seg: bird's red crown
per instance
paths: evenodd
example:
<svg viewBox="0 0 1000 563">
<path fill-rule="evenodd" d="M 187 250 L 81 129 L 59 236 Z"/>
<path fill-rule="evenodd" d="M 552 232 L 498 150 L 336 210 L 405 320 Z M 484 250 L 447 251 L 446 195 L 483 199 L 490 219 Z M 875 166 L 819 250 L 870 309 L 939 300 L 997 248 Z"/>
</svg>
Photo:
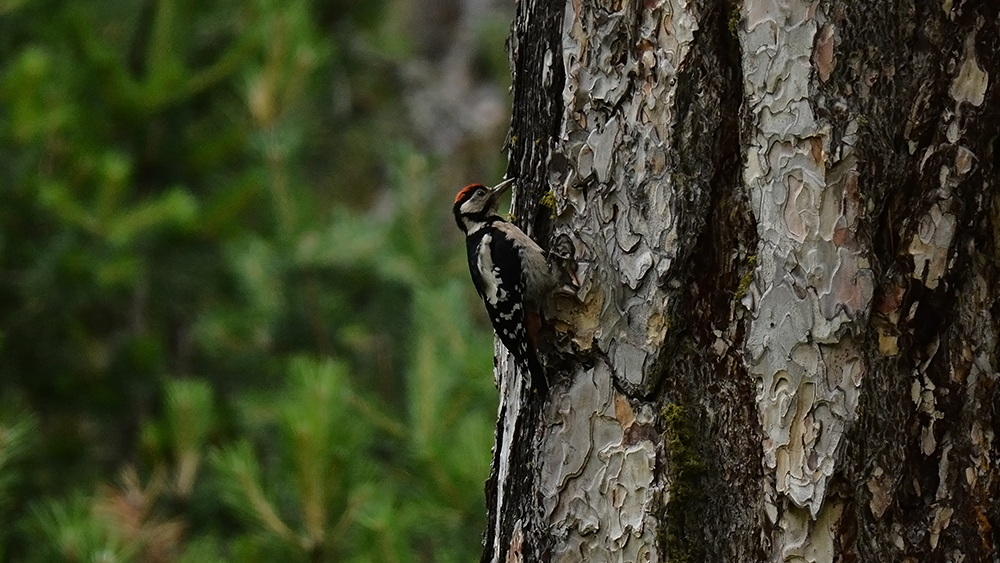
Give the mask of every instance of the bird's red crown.
<svg viewBox="0 0 1000 563">
<path fill-rule="evenodd" d="M 471 184 L 460 190 L 456 196 L 455 201 L 456 204 L 470 196 L 477 188 L 486 188 L 481 184 Z"/>
</svg>

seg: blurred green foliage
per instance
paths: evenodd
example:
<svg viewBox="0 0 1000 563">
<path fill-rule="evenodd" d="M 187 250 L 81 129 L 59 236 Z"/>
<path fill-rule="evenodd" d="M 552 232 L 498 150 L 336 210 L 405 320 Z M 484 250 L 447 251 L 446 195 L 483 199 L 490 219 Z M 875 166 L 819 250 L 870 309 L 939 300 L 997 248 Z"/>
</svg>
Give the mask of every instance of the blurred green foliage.
<svg viewBox="0 0 1000 563">
<path fill-rule="evenodd" d="M 437 157 L 415 150 L 396 76 L 409 48 L 391 17 L 391 0 L 146 0 L 0 0 L 0 523 L 0 561 L 467 561 L 477 558 L 485 517 L 481 486 L 487 474 L 497 397 L 490 374 L 493 336 L 478 312 L 464 266 L 464 251 L 449 216 L 450 190 Z M 483 52 L 501 52 L 503 33 L 484 25 Z M 507 68 L 489 64 L 501 83 Z"/>
</svg>

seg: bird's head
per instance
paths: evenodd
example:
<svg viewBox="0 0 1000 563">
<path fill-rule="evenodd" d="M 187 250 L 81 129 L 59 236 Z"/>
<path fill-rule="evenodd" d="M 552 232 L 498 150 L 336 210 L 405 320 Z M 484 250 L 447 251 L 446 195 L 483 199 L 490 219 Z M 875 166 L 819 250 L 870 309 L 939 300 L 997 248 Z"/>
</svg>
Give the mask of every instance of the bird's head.
<svg viewBox="0 0 1000 563">
<path fill-rule="evenodd" d="M 514 179 L 507 179 L 491 189 L 481 184 L 474 184 L 467 186 L 457 193 L 453 210 L 456 221 L 460 229 L 467 233 L 474 231 L 489 218 L 495 216 L 499 198 L 513 183 Z"/>
</svg>

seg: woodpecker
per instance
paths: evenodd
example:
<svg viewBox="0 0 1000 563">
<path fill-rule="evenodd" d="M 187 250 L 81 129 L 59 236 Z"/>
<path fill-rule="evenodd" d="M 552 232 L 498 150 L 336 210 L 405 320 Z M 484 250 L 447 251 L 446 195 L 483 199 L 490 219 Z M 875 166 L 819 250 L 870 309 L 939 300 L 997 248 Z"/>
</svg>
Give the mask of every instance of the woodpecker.
<svg viewBox="0 0 1000 563">
<path fill-rule="evenodd" d="M 543 394 L 547 389 L 547 381 L 538 359 L 537 344 L 542 301 L 553 286 L 554 277 L 542 249 L 520 229 L 497 214 L 498 198 L 513 184 L 514 179 L 507 179 L 491 189 L 481 184 L 472 184 L 459 191 L 456 197 L 453 210 L 457 224 L 466 235 L 467 253 L 472 280 L 479 295 L 483 300 L 495 331 L 506 349 L 512 353 L 519 366 L 530 373 L 532 387 Z"/>
</svg>

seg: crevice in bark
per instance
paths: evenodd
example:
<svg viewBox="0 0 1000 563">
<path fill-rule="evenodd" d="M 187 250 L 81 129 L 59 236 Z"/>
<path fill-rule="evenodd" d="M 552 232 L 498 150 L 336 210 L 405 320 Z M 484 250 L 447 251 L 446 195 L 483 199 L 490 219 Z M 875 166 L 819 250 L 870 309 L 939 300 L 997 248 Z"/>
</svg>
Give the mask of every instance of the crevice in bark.
<svg viewBox="0 0 1000 563">
<path fill-rule="evenodd" d="M 997 168 L 992 143 L 1000 121 L 994 70 L 983 104 L 957 103 L 949 91 L 965 55 L 965 41 L 975 29 L 975 56 L 983 68 L 997 69 L 997 7 L 991 3 L 963 3 L 950 13 L 939 3 L 901 0 L 865 7 L 849 2 L 832 2 L 829 10 L 837 19 L 837 68 L 822 90 L 826 96 L 848 100 L 841 114 L 825 116 L 839 127 L 860 115 L 867 124 L 858 131 L 860 186 L 870 210 L 862 226 L 871 239 L 871 259 L 878 279 L 872 314 L 864 340 L 867 366 L 856 424 L 849 436 L 844 465 L 851 500 L 845 510 L 856 531 L 845 554 L 863 561 L 940 560 L 960 554 L 970 561 L 994 558 L 996 539 L 988 537 L 998 524 L 995 479 L 976 484 L 976 471 L 968 472 L 975 453 L 976 420 L 997 420 L 995 412 L 983 412 L 983 405 L 997 405 L 996 379 L 980 374 L 977 383 L 970 383 L 979 337 L 975 325 L 996 327 L 997 311 L 983 308 L 990 319 L 968 319 L 984 294 L 995 300 L 997 278 L 996 264 L 987 237 L 991 194 L 997 193 Z M 911 246 L 937 205 L 955 218 L 954 234 L 948 243 L 943 275 L 934 279 L 927 263 L 921 276 Z M 967 172 L 951 184 L 942 179 L 943 169 L 961 169 L 965 150 L 976 156 Z"/>
<path fill-rule="evenodd" d="M 549 179 L 553 165 L 559 165 L 552 158 L 554 144 L 559 134 L 563 112 L 562 93 L 565 81 L 562 57 L 562 27 L 565 3 L 537 0 L 520 1 L 508 47 L 512 66 L 514 96 L 511 125 L 506 148 L 508 152 L 507 176 L 518 178 L 517 193 L 512 210 L 520 227 L 546 249 L 548 241 L 549 208 L 539 207 L 539 199 L 550 190 Z"/>
<path fill-rule="evenodd" d="M 760 537 L 769 524 L 763 517 L 761 486 L 763 472 L 759 459 L 760 431 L 754 405 L 753 379 L 747 375 L 742 358 L 745 310 L 735 295 L 758 241 L 742 182 L 741 126 L 742 76 L 738 41 L 728 28 L 734 3 L 721 2 L 704 5 L 689 59 L 691 64 L 678 75 L 678 123 L 673 177 L 684 206 L 675 213 L 684 221 L 680 242 L 690 241 L 680 257 L 685 264 L 673 271 L 685 273 L 682 280 L 660 280 L 664 284 L 679 284 L 681 294 L 672 313 L 673 325 L 659 359 L 665 373 L 656 391 L 662 411 L 672 405 L 683 405 L 684 419 L 696 457 L 705 464 L 692 483 L 680 483 L 681 487 L 698 487 L 702 495 L 686 495 L 661 507 L 660 552 L 664 561 L 714 561 L 765 560 Z M 663 453 L 664 470 L 669 477 L 676 464 L 668 447 Z M 683 531 L 682 541 L 670 531 Z"/>
<path fill-rule="evenodd" d="M 545 561 L 551 546 L 551 539 L 545 532 L 545 527 L 538 524 L 542 521 L 537 470 L 537 442 L 543 402 L 541 397 L 525 387 L 513 392 L 520 393 L 520 399 L 512 404 L 520 405 L 512 428 L 506 427 L 507 411 L 511 404 L 502 400 L 498 420 L 491 472 L 485 486 L 485 494 L 488 512 L 488 526 L 484 535 L 481 562 L 506 561 L 511 557 L 510 550 L 516 550 L 520 557 L 512 560 L 529 561 Z M 499 469 L 507 462 L 507 473 L 502 483 Z M 498 511 L 498 498 L 503 495 L 502 510 Z M 514 377 L 513 370 L 505 370 L 505 377 Z M 507 432 L 513 432 L 509 440 L 504 439 Z M 512 445 L 509 449 L 504 449 L 504 444 Z"/>
<path fill-rule="evenodd" d="M 563 71 L 561 33 L 564 3 L 539 0 L 524 0 L 519 3 L 508 45 L 513 81 L 514 98 L 511 125 L 506 148 L 508 155 L 507 177 L 517 179 L 515 196 L 511 210 L 517 224 L 543 247 L 548 248 L 548 208 L 539 206 L 539 199 L 547 192 L 553 144 L 558 135 L 562 116 Z M 524 388 L 502 393 L 490 476 L 485 486 L 488 514 L 488 527 L 484 535 L 482 561 L 544 561 L 549 559 L 551 540 L 543 523 L 537 456 L 543 398 Z M 513 370 L 501 370 L 501 377 L 514 378 Z M 506 463 L 506 473 L 502 478 L 500 469 Z"/>
</svg>

